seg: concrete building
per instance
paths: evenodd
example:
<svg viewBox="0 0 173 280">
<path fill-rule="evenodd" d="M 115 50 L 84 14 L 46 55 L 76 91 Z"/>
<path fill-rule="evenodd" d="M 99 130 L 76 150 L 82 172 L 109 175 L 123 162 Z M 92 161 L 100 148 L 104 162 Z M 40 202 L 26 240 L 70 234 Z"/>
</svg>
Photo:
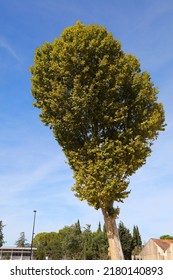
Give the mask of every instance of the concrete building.
<svg viewBox="0 0 173 280">
<path fill-rule="evenodd" d="M 142 250 L 140 254 L 142 260 L 173 260 L 173 240 L 166 240 L 151 238 L 145 245 Z"/>
<path fill-rule="evenodd" d="M 0 260 L 30 260 L 31 250 L 31 248 L 29 247 L 7 247 L 3 246 L 5 247 L 0 247 Z M 32 248 L 32 259 L 34 259 L 34 256 L 37 249 L 36 248 Z"/>
</svg>

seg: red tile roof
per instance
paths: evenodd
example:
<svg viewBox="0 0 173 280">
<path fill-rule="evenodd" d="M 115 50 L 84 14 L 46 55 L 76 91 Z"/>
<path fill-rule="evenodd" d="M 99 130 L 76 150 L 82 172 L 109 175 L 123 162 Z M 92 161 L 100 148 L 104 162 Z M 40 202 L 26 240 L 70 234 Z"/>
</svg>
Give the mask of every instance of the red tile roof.
<svg viewBox="0 0 173 280">
<path fill-rule="evenodd" d="M 169 248 L 171 243 L 173 243 L 173 240 L 169 240 L 159 239 L 151 238 L 164 252 Z"/>
</svg>

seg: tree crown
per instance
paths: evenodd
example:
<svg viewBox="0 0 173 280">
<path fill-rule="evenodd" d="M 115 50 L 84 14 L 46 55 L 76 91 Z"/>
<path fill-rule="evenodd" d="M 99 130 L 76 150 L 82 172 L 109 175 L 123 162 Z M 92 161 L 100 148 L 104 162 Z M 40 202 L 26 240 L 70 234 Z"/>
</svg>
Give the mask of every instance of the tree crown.
<svg viewBox="0 0 173 280">
<path fill-rule="evenodd" d="M 157 101 L 158 90 L 151 81 L 149 73 L 141 71 L 139 61 L 133 56 L 122 51 L 120 42 L 114 38 L 105 28 L 98 25 L 85 25 L 78 22 L 73 26 L 66 28 L 59 38 L 55 39 L 53 43 L 46 43 L 35 51 L 34 64 L 31 68 L 32 93 L 36 101 L 34 105 L 41 110 L 40 119 L 53 130 L 54 136 L 62 148 L 74 173 L 75 183 L 73 189 L 80 200 L 86 199 L 88 203 L 97 209 L 106 208 L 112 211 L 113 201 L 121 202 L 130 194 L 127 190 L 129 182 L 128 178 L 142 166 L 151 152 L 151 145 L 158 135 L 160 131 L 164 130 L 164 112 L 162 104 Z"/>
</svg>

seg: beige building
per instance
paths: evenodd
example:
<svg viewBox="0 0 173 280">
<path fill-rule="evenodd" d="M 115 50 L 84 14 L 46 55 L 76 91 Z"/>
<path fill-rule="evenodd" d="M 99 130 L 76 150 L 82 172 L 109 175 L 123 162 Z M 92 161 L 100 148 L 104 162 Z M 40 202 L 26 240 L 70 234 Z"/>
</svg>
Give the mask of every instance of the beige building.
<svg viewBox="0 0 173 280">
<path fill-rule="evenodd" d="M 166 240 L 151 238 L 145 245 L 142 250 L 140 254 L 142 260 L 173 260 L 173 240 Z"/>
<path fill-rule="evenodd" d="M 31 248 L 27 247 L 7 247 L 3 246 L 5 247 L 0 247 L 0 260 L 30 260 L 31 250 Z M 34 251 L 35 253 L 37 249 L 36 248 L 32 248 L 32 259 L 34 259 Z"/>
</svg>

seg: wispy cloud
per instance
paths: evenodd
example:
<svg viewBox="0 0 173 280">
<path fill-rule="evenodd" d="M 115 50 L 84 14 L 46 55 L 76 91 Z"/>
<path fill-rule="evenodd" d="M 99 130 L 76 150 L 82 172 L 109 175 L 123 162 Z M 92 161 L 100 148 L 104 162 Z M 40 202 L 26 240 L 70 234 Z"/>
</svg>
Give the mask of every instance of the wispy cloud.
<svg viewBox="0 0 173 280">
<path fill-rule="evenodd" d="M 20 61 L 20 59 L 15 50 L 10 44 L 4 37 L 0 37 L 0 47 L 5 49 L 12 57 L 18 61 Z"/>
</svg>

